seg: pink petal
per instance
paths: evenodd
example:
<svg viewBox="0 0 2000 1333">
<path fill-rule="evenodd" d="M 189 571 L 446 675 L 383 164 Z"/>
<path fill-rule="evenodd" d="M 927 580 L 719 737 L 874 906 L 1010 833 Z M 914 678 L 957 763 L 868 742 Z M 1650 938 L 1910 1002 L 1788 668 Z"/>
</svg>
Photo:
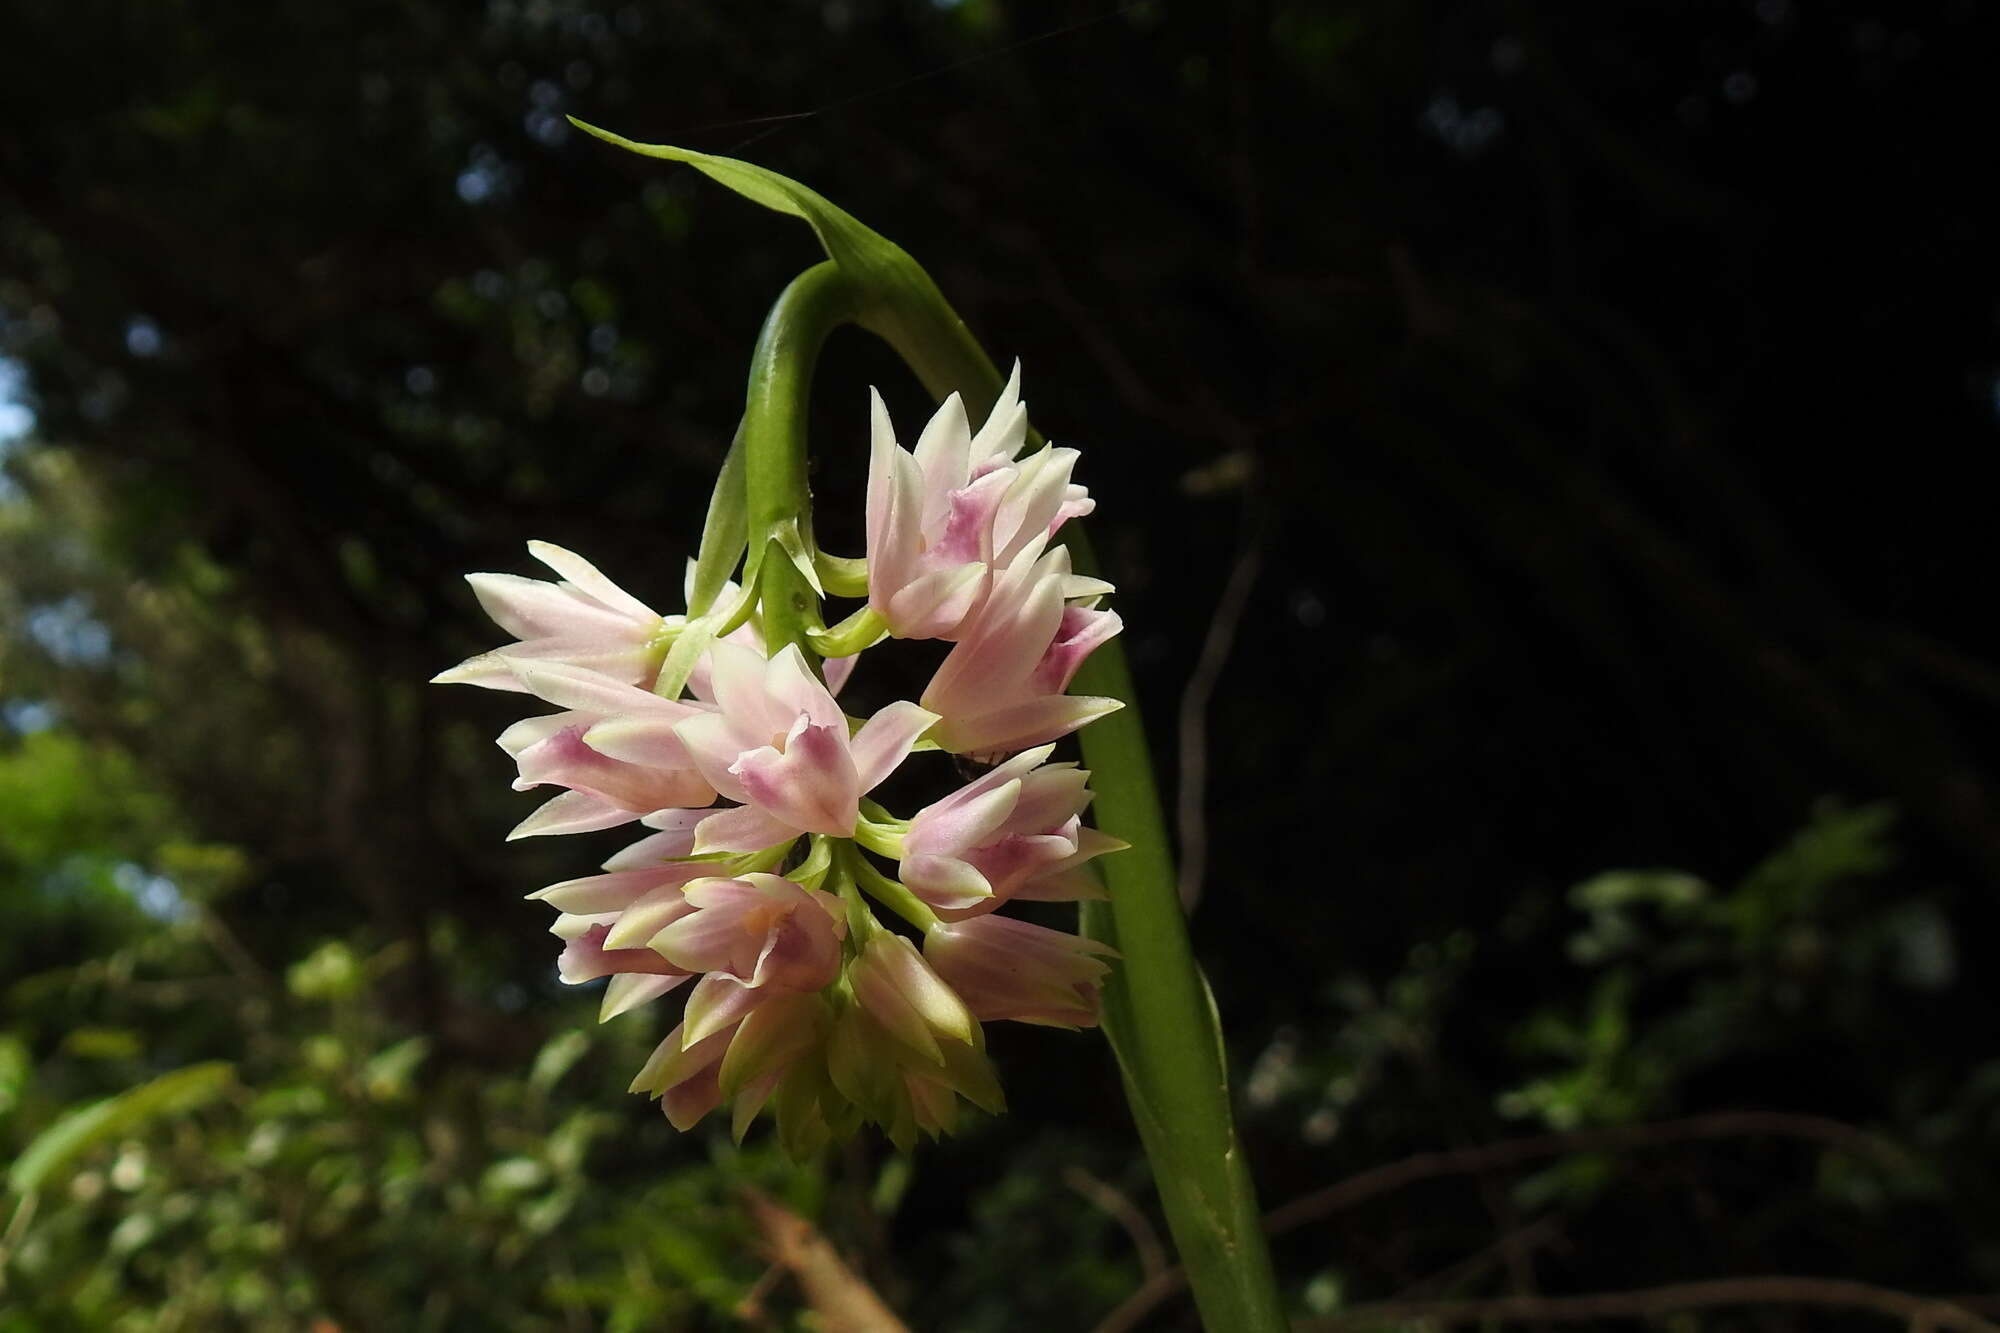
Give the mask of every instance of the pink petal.
<svg viewBox="0 0 2000 1333">
<path fill-rule="evenodd" d="M 754 806 L 739 806 L 707 814 L 694 834 L 694 854 L 739 853 L 758 851 L 795 839 L 798 831 L 761 808 Z"/>
<path fill-rule="evenodd" d="M 702 715 L 706 711 L 693 704 L 661 698 L 648 691 L 589 670 L 551 661 L 516 659 L 513 667 L 531 693 L 559 706 L 602 715 L 625 713 L 679 719 Z"/>
<path fill-rule="evenodd" d="M 974 755 L 1000 754 L 1054 740 L 1124 706 L 1122 701 L 1101 696 L 1047 696 L 985 715 L 956 721 L 948 717 L 930 733 L 941 747 L 953 752 Z"/>
<path fill-rule="evenodd" d="M 463 684 L 504 691 L 527 693 L 527 688 L 514 673 L 511 660 L 500 650 L 478 654 L 429 678 L 432 684 Z"/>
<path fill-rule="evenodd" d="M 950 497 L 950 510 L 942 532 L 925 555 L 935 561 L 994 563 L 996 558 L 995 518 L 1015 481 L 1017 473 L 1011 468 L 1000 468 L 953 492 Z M 998 563 L 1004 566 L 1008 558 L 1001 558 Z"/>
<path fill-rule="evenodd" d="M 878 610 L 897 637 L 915 639 L 952 638 L 985 594 L 989 572 L 986 564 L 970 563 L 934 570 L 900 587 Z"/>
<path fill-rule="evenodd" d="M 787 738 L 784 752 L 767 746 L 742 755 L 731 770 L 740 782 L 748 803 L 756 804 L 797 831 L 850 836 L 859 817 L 859 783 L 844 726 L 807 725 L 802 717 Z"/>
<path fill-rule="evenodd" d="M 982 463 L 1011 461 L 1025 443 L 1027 424 L 1027 411 L 1020 399 L 1020 364 L 1017 358 L 1013 365 L 1007 382 L 984 423 L 970 444 L 969 461 L 976 474 Z"/>
<path fill-rule="evenodd" d="M 668 993 L 689 979 L 688 975 L 650 975 L 634 973 L 619 973 L 610 978 L 600 1007 L 599 1022 L 604 1022 L 649 1003 Z"/>
<path fill-rule="evenodd" d="M 986 842 L 1002 830 L 1018 803 L 1022 785 L 1020 779 L 1012 779 L 942 809 L 937 806 L 929 807 L 913 818 L 905 842 L 906 851 L 957 855 Z"/>
<path fill-rule="evenodd" d="M 713 869 L 698 862 L 682 866 L 661 866 L 582 877 L 547 886 L 527 896 L 530 901 L 542 901 L 561 912 L 586 914 L 623 911 L 640 898 L 665 884 L 683 883 Z"/>
<path fill-rule="evenodd" d="M 1033 537 L 1044 537 L 1053 530 L 1078 455 L 1076 450 L 1048 448 L 1017 463 L 1017 476 L 991 520 L 994 558 L 1004 563 L 1013 559 Z"/>
<path fill-rule="evenodd" d="M 710 1064 L 695 1075 L 667 1089 L 660 1097 L 663 1113 L 676 1130 L 685 1132 L 691 1129 L 720 1104 L 721 1096 L 716 1065 Z"/>
<path fill-rule="evenodd" d="M 614 854 L 601 865 L 604 870 L 616 872 L 657 866 L 661 862 L 693 855 L 693 829 L 700 819 L 710 813 L 705 810 L 689 811 L 657 811 L 642 818 L 641 822 L 657 828 L 662 818 L 679 816 L 675 827 L 645 837 Z"/>
<path fill-rule="evenodd" d="M 651 942 L 665 927 L 697 910 L 686 897 L 681 884 L 668 884 L 657 887 L 626 907 L 604 938 L 605 947 L 615 949 L 651 949 Z"/>
<path fill-rule="evenodd" d="M 1036 688 L 1053 693 L 1066 689 L 1084 659 L 1099 646 L 1122 630 L 1122 621 L 1116 613 L 1073 606 L 1064 609 L 1057 631 L 1033 673 L 1032 680 Z"/>
<path fill-rule="evenodd" d="M 1000 896 L 1011 896 L 1026 878 L 1065 864 L 1077 846 L 1073 838 L 1059 835 L 1033 835 L 1011 834 L 968 855 L 967 859 L 979 869 Z"/>
<path fill-rule="evenodd" d="M 712 973 L 697 983 L 687 1002 L 682 1033 L 683 1044 L 691 1046 L 731 1027 L 753 1011 L 766 996 L 764 991 L 746 987 L 726 973 Z"/>
<path fill-rule="evenodd" d="M 713 789 L 691 768 L 648 768 L 611 759 L 590 748 L 572 726 L 524 749 L 517 757 L 520 772 L 516 789 L 551 784 L 587 791 L 629 811 L 640 813 L 664 808 L 702 805 L 714 799 Z"/>
<path fill-rule="evenodd" d="M 1041 566 L 1029 561 L 1039 544 L 1039 539 L 1000 576 L 979 615 L 941 665 L 924 694 L 923 703 L 950 718 L 955 708 L 939 704 L 947 700 L 962 713 L 979 700 L 1019 689 L 1046 650 L 1060 625 L 1064 607 L 1058 580 L 1038 575 Z"/>
<path fill-rule="evenodd" d="M 509 841 L 519 838 L 585 832 L 612 827 L 633 820 L 634 813 L 614 806 L 598 797 L 583 792 L 572 791 L 562 793 L 541 806 L 506 835 Z"/>
<path fill-rule="evenodd" d="M 883 611 L 889 596 L 911 579 L 921 546 L 921 477 L 913 459 L 897 445 L 887 411 L 878 393 L 871 388 L 871 445 L 866 506 L 866 552 L 869 564 L 871 604 Z"/>
<path fill-rule="evenodd" d="M 684 977 L 686 974 L 649 949 L 606 949 L 603 943 L 607 932 L 604 926 L 595 926 L 569 942 L 558 959 L 558 976 L 567 984 L 577 984 L 615 973 L 628 972 Z"/>
<path fill-rule="evenodd" d="M 942 818 L 960 806 L 1015 779 L 1024 777 L 1054 753 L 1054 745 L 1044 745 L 1024 752 L 989 770 L 970 783 L 932 804 L 917 816 L 917 820 Z"/>
<path fill-rule="evenodd" d="M 747 800 L 742 784 L 732 769 L 743 752 L 743 744 L 732 721 L 725 714 L 704 714 L 678 723 L 675 729 L 697 771 L 722 796 L 739 802 Z"/>
<path fill-rule="evenodd" d="M 849 749 L 860 792 L 870 791 L 888 777 L 903 761 L 926 730 L 938 721 L 937 715 L 909 701 L 898 701 L 885 707 L 873 715 L 850 740 Z"/>
<path fill-rule="evenodd" d="M 630 634 L 633 628 L 629 620 L 557 584 L 504 573 L 475 573 L 466 578 L 486 614 L 504 630 L 522 640 L 559 635 Z"/>
<path fill-rule="evenodd" d="M 700 1048 L 690 1051 L 683 1045 L 684 1024 L 677 1026 L 655 1046 L 628 1086 L 628 1091 L 633 1093 L 648 1092 L 656 1096 L 688 1073 L 700 1068 L 709 1055 L 709 1051 Z M 715 1062 L 721 1058 L 723 1043 L 716 1043 L 713 1048 Z"/>
<path fill-rule="evenodd" d="M 608 718 L 589 727 L 581 737 L 592 749 L 611 758 L 638 765 L 658 768 L 693 769 L 693 761 L 685 745 L 674 731 L 679 719 L 656 716 L 636 716 L 627 714 Z"/>
<path fill-rule="evenodd" d="M 844 727 L 844 718 L 824 683 L 813 674 L 797 644 L 789 644 L 767 664 L 764 679 L 765 692 L 775 706 L 775 716 L 783 718 L 776 729 L 787 729 L 799 714 L 808 717 L 816 727 Z"/>
<path fill-rule="evenodd" d="M 931 907 L 949 911 L 964 911 L 988 902 L 995 895 L 992 886 L 977 868 L 955 857 L 931 855 L 917 855 L 904 858 L 898 875 L 904 885 Z"/>
<path fill-rule="evenodd" d="M 527 544 L 530 554 L 554 571 L 580 592 L 625 617 L 640 621 L 661 619 L 657 613 L 619 587 L 581 556 L 547 542 L 531 541 Z"/>
<path fill-rule="evenodd" d="M 970 427 L 961 397 L 955 391 L 945 399 L 926 426 L 912 454 L 923 479 L 922 529 L 927 533 L 939 531 L 948 516 L 950 492 L 966 485 L 969 478 Z"/>
<path fill-rule="evenodd" d="M 1016 832 L 1041 832 L 1055 830 L 1071 821 L 1087 807 L 1092 797 L 1087 786 L 1089 774 L 1072 763 L 1047 765 L 1037 770 L 1024 781 L 1022 794 L 1011 825 Z"/>
<path fill-rule="evenodd" d="M 651 948 L 678 968 L 693 972 L 726 973 L 745 983 L 751 982 L 766 942 L 766 930 L 751 932 L 745 929 L 745 911 L 718 904 L 677 917 L 649 938 Z M 737 881 L 723 880 L 721 884 L 733 884 Z"/>
<path fill-rule="evenodd" d="M 765 737 L 789 727 L 797 710 L 788 709 L 770 699 L 766 686 L 767 661 L 759 652 L 726 640 L 714 643 L 709 650 L 710 680 L 722 716 L 730 721 L 730 733 L 737 738 L 736 752 L 748 747 L 742 742 L 761 743 Z"/>
<path fill-rule="evenodd" d="M 517 758 L 525 750 L 571 727 L 588 726 L 592 715 L 569 711 L 559 713 L 526 718 L 510 726 L 497 737 L 495 743 L 511 757 Z"/>
<path fill-rule="evenodd" d="M 822 664 L 826 685 L 830 694 L 837 697 L 847 682 L 859 660 L 860 653 L 845 657 L 828 659 Z"/>
</svg>

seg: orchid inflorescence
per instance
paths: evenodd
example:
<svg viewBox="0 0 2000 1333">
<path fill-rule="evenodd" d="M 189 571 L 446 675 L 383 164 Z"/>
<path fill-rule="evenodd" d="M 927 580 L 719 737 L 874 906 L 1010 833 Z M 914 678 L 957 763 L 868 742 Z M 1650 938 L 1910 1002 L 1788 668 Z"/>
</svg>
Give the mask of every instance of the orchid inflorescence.
<svg viewBox="0 0 2000 1333">
<path fill-rule="evenodd" d="M 639 1008 L 692 981 L 683 1017 L 634 1079 L 682 1130 L 728 1100 L 738 1138 L 768 1104 L 786 1148 L 799 1154 L 874 1122 L 900 1145 L 953 1128 L 960 1098 L 993 1112 L 1002 1105 L 980 1024 L 1001 1019 L 1072 1028 L 1094 1024 L 1109 948 L 1075 935 L 995 913 L 1011 899 L 1067 901 L 1102 896 L 1090 860 L 1124 845 L 1083 824 L 1089 773 L 1052 757 L 1056 740 L 1120 706 L 1118 700 L 1065 694 L 1082 660 L 1121 626 L 1099 603 L 1111 585 L 1074 574 L 1055 533 L 1095 504 L 1072 478 L 1075 449 L 1031 449 L 1017 370 L 976 434 L 956 393 L 942 403 L 911 451 L 900 446 L 879 395 L 873 397 L 864 566 L 814 551 L 807 524 L 769 545 L 811 588 L 866 596 L 866 605 L 832 630 L 817 621 L 769 652 L 767 585 L 755 568 L 701 597 L 690 565 L 688 614 L 661 616 L 572 552 L 537 541 L 528 548 L 560 582 L 489 573 L 468 576 L 482 607 L 515 640 L 435 678 L 530 694 L 562 710 L 509 726 L 498 741 L 519 766 L 515 788 L 562 787 L 509 836 L 586 832 L 637 822 L 652 831 L 587 875 L 530 894 L 554 908 L 565 983 L 608 979 L 600 1020 Z M 948 640 L 953 646 L 917 701 L 895 701 L 859 720 L 836 701 L 862 652 L 887 638 Z M 944 750 L 994 766 L 904 820 L 869 797 L 916 750 Z M 884 926 L 875 908 L 886 908 L 921 940 Z"/>
</svg>

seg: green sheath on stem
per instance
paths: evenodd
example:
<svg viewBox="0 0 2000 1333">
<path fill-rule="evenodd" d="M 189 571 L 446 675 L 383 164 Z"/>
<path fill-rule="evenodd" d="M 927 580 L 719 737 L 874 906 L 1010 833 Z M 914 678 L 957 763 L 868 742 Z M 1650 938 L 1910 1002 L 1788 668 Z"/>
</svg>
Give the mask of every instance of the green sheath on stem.
<svg viewBox="0 0 2000 1333">
<path fill-rule="evenodd" d="M 1248 1172 L 1235 1134 L 1219 1022 L 1193 953 L 1179 899 L 1154 772 L 1122 643 L 1114 638 L 1088 658 L 1075 683 L 1082 692 L 1121 699 L 1127 707 L 1092 723 L 1080 736 L 1096 794 L 1094 813 L 1098 827 L 1131 843 L 1130 850 L 1100 860 L 1110 900 L 1084 905 L 1084 929 L 1123 955 L 1104 987 L 1103 1027 L 1111 1041 L 1164 1207 L 1203 1320 L 1214 1333 L 1282 1333 L 1286 1326 Z M 810 585 L 790 560 L 767 552 L 785 518 L 805 514 L 803 424 L 811 361 L 833 324 L 853 321 L 882 337 L 905 359 L 932 395 L 960 392 L 974 421 L 987 413 L 1003 384 L 995 367 L 923 269 L 902 250 L 804 186 L 751 164 L 665 146 L 640 145 L 576 121 L 591 134 L 646 156 L 687 163 L 759 204 L 807 220 L 831 258 L 796 280 L 774 308 L 759 342 L 745 429 L 750 560 L 762 563 L 765 595 L 780 594 L 764 628 L 770 646 L 803 640 L 812 599 L 792 600 Z M 797 443 L 797 455 L 759 456 L 752 421 Z M 1096 561 L 1085 538 L 1072 527 L 1064 533 L 1078 573 L 1096 573 Z"/>
</svg>

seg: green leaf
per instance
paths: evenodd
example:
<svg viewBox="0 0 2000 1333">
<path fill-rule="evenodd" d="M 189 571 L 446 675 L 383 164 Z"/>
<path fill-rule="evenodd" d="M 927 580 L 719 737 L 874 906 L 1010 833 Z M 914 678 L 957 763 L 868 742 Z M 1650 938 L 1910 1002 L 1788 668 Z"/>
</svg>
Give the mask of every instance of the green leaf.
<svg viewBox="0 0 2000 1333">
<path fill-rule="evenodd" d="M 687 612 L 691 619 L 706 614 L 713 606 L 743 555 L 747 539 L 747 512 L 741 427 L 725 456 L 710 502 L 687 597 Z"/>
<path fill-rule="evenodd" d="M 208 1062 L 178 1070 L 64 1115 L 32 1140 L 8 1170 L 8 1186 L 18 1194 L 31 1194 L 53 1175 L 93 1147 L 131 1133 L 155 1119 L 196 1109 L 217 1099 L 233 1085 L 233 1066 L 225 1062 Z"/>
<path fill-rule="evenodd" d="M 778 173 L 736 159 L 714 156 L 668 145 L 641 144 L 571 117 L 570 123 L 601 140 L 640 155 L 690 165 L 745 198 L 773 211 L 802 219 L 812 227 L 828 257 L 857 278 L 886 269 L 915 267 L 907 255 L 896 245 L 864 225 L 814 191 Z"/>
<path fill-rule="evenodd" d="M 585 1032 L 570 1030 L 558 1034 L 545 1043 L 535 1058 L 529 1078 L 529 1086 L 539 1092 L 546 1093 L 588 1052 L 591 1040 Z"/>
</svg>

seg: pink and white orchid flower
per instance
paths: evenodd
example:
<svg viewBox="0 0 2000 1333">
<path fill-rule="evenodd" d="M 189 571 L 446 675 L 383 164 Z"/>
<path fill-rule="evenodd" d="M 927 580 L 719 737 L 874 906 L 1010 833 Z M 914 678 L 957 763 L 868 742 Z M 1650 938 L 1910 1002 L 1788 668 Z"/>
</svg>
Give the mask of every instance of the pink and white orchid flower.
<svg viewBox="0 0 2000 1333">
<path fill-rule="evenodd" d="M 750 1013 L 691 1040 L 687 1023 L 675 1028 L 656 1048 L 630 1086 L 632 1092 L 648 1092 L 660 1099 L 667 1118 L 677 1129 L 687 1131 L 726 1097 L 733 1098 L 733 1131 L 739 1140 L 752 1119 L 786 1075 L 812 1062 L 806 1060 L 823 1046 L 829 1019 L 824 1000 L 817 994 L 789 993 L 776 995 Z"/>
<path fill-rule="evenodd" d="M 993 571 L 1006 567 L 1032 540 L 1049 536 L 1065 521 L 1095 508 L 1085 489 L 1069 480 L 1079 455 L 1075 449 L 1050 447 L 1015 460 L 1026 441 L 1027 415 L 1019 396 L 1019 364 L 976 436 L 957 393 L 947 397 L 925 428 L 913 453 L 900 448 L 880 394 L 871 392 L 872 438 L 866 510 L 870 606 L 899 638 L 955 638 L 987 594 Z"/>
<path fill-rule="evenodd" d="M 646 682 L 656 673 L 666 650 L 659 637 L 670 621 L 623 590 L 582 557 L 548 542 L 529 541 L 530 553 L 561 576 L 562 582 L 552 582 L 503 573 L 477 573 L 466 576 L 483 609 L 500 628 L 516 636 L 517 642 L 474 657 L 434 677 L 434 683 L 462 683 L 515 692 L 527 688 L 511 668 L 519 660 L 549 660 L 589 669 L 631 685 Z"/>
<path fill-rule="evenodd" d="M 913 816 L 904 837 L 900 880 L 947 921 L 990 912 L 1012 898 L 1063 901 L 1103 896 L 1095 877 L 1080 867 L 1093 858 L 1127 845 L 1082 823 L 1080 816 L 1091 800 L 1087 772 L 1070 763 L 1045 763 L 1055 747 L 1047 744 L 1016 756 Z"/>
<path fill-rule="evenodd" d="M 666 655 L 671 636 L 688 622 L 687 615 L 661 615 L 618 586 L 584 558 L 549 542 L 529 541 L 529 552 L 563 577 L 559 583 L 503 573 L 478 573 L 466 576 L 483 609 L 498 626 L 517 637 L 518 641 L 475 656 L 433 677 L 433 683 L 473 685 L 507 691 L 529 691 L 517 668 L 523 662 L 545 662 L 588 670 L 624 684 L 650 688 Z M 691 669 L 686 688 L 698 699 L 712 703 L 706 655 Z M 829 687 L 837 693 L 854 666 L 854 656 L 827 662 Z M 760 651 L 763 643 L 754 624 L 745 622 L 723 638 Z M 735 581 L 725 581 L 715 602 L 718 608 L 736 607 L 743 593 Z M 688 561 L 683 592 L 691 597 L 696 564 Z"/>
<path fill-rule="evenodd" d="M 919 1130 L 935 1136 L 953 1128 L 959 1097 L 996 1113 L 1003 1103 L 978 1024 L 960 997 L 942 980 L 908 940 L 883 930 L 868 941 L 847 971 L 855 1003 L 842 1012 L 833 1029 L 827 1052 L 827 1070 L 834 1086 L 888 1132 L 893 1141 L 907 1148 Z"/>
<path fill-rule="evenodd" d="M 716 643 L 710 659 L 718 710 L 688 717 L 671 728 L 702 776 L 723 796 L 743 805 L 705 817 L 695 831 L 697 852 L 760 850 L 808 832 L 850 837 L 859 821 L 859 798 L 890 776 L 937 717 L 917 704 L 899 700 L 876 713 L 850 738 L 846 720 L 824 684 L 813 675 L 795 645 L 768 659 L 736 644 Z M 616 718 L 585 734 L 590 744 L 621 758 L 644 745 L 656 734 L 651 723 L 635 724 Z"/>
<path fill-rule="evenodd" d="M 713 874 L 711 862 L 684 859 L 692 850 L 692 823 L 650 835 L 606 860 L 605 873 L 556 883 L 527 896 L 555 908 L 560 913 L 551 931 L 569 942 L 559 962 L 560 979 L 572 985 L 610 975 L 600 1014 L 600 1022 L 651 1002 L 679 986 L 691 973 L 672 964 L 646 945 L 663 926 L 694 909 L 684 902 L 684 886 Z"/>
<path fill-rule="evenodd" d="M 524 689 L 569 711 L 525 720 L 503 732 L 498 742 L 519 764 L 518 791 L 538 785 L 559 785 L 570 789 L 539 808 L 511 832 L 509 838 L 590 831 L 614 826 L 664 808 L 706 805 L 716 796 L 671 728 L 679 722 L 705 712 L 702 705 L 665 699 L 584 668 L 555 661 L 521 661 L 510 666 Z M 641 734 L 612 756 L 590 739 L 592 732 L 608 717 L 616 717 Z"/>
<path fill-rule="evenodd" d="M 933 926 L 926 935 L 924 954 L 942 980 L 960 996 L 973 1016 L 980 1021 L 1012 1020 L 1068 1028 L 1093 1026 L 1097 1023 L 1098 986 L 1110 969 L 1100 956 L 1116 952 L 1101 942 L 1007 917 L 990 915 Z"/>
<path fill-rule="evenodd" d="M 650 936 L 649 946 L 674 965 L 695 972 L 728 973 L 748 989 L 770 986 L 799 991 L 818 990 L 830 984 L 839 973 L 846 926 L 845 910 L 837 896 L 768 873 L 751 873 L 735 878 L 706 878 L 689 883 L 682 895 L 687 908 Z"/>
<path fill-rule="evenodd" d="M 930 735 L 943 749 L 978 756 L 1004 754 L 1057 739 L 1123 706 L 1120 700 L 1101 697 L 1069 697 L 1063 693 L 1087 654 L 1123 627 L 1117 613 L 1095 609 L 1095 599 L 1105 585 L 1072 574 L 1066 547 L 1044 552 L 1045 537 L 1036 537 L 999 576 L 982 608 L 971 620 L 922 695 L 922 704 L 942 718 Z"/>
</svg>

